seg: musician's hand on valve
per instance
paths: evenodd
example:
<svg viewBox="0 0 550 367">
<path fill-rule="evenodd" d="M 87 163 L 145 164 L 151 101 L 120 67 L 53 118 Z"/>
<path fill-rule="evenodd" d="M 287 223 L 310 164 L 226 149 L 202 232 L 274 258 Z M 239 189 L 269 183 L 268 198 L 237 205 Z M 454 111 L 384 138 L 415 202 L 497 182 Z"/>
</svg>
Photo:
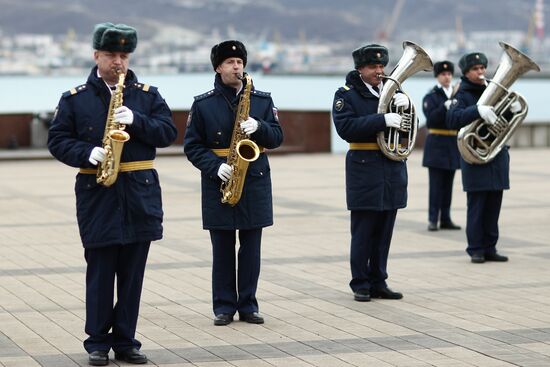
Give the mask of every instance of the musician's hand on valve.
<svg viewBox="0 0 550 367">
<path fill-rule="evenodd" d="M 227 182 L 229 179 L 232 173 L 232 167 L 229 165 L 225 163 L 222 163 L 219 168 L 217 174 L 220 179 L 224 182 Z"/>
<path fill-rule="evenodd" d="M 486 122 L 490 124 L 494 124 L 497 120 L 497 117 L 493 110 L 492 106 L 480 105 L 477 107 L 481 118 Z"/>
<path fill-rule="evenodd" d="M 98 165 L 99 162 L 103 162 L 105 158 L 106 154 L 106 151 L 101 147 L 94 147 L 91 152 L 89 158 L 89 162 L 94 165 Z"/>
<path fill-rule="evenodd" d="M 510 106 L 510 111 L 513 113 L 517 113 L 521 111 L 522 110 L 522 106 L 520 102 L 518 101 L 514 101 Z"/>
<path fill-rule="evenodd" d="M 409 99 L 405 94 L 401 93 L 396 93 L 393 97 L 393 102 L 396 107 L 402 107 L 406 109 L 409 107 Z"/>
<path fill-rule="evenodd" d="M 258 121 L 251 117 L 247 117 L 249 118 L 245 121 L 241 122 L 240 126 L 241 128 L 245 133 L 245 134 L 250 135 L 257 131 L 259 125 Z"/>
<path fill-rule="evenodd" d="M 122 106 L 115 109 L 113 119 L 114 117 L 115 122 L 120 123 L 118 124 L 130 125 L 133 123 L 134 117 L 132 110 L 125 106 Z"/>
<path fill-rule="evenodd" d="M 386 113 L 388 114 L 384 114 L 385 123 L 387 127 L 399 129 L 401 125 L 401 121 L 402 119 L 400 115 L 396 113 Z"/>
</svg>

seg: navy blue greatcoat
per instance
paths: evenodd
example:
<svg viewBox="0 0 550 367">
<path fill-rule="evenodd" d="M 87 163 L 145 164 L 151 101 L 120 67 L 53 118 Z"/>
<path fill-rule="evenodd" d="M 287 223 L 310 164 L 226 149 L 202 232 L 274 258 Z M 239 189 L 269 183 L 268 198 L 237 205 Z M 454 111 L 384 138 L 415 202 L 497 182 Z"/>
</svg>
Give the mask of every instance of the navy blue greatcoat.
<svg viewBox="0 0 550 367">
<path fill-rule="evenodd" d="M 449 131 L 446 125 L 446 115 L 447 109 L 444 104 L 448 99 L 442 87 L 437 85 L 423 98 L 423 111 L 426 118 L 426 124 L 429 131 L 425 143 L 423 154 L 423 166 L 429 168 L 429 222 L 447 224 L 451 222 L 450 209 L 452 198 L 452 191 L 455 172 L 460 166 L 460 156 L 457 145 L 456 133 L 453 135 L 446 135 L 440 130 Z"/>
<path fill-rule="evenodd" d="M 349 210 L 374 210 L 379 211 L 397 209 L 406 207 L 407 199 L 407 170 L 405 161 L 394 161 L 384 156 L 380 150 L 348 150 L 346 157 L 346 188 L 347 206 Z M 371 93 L 360 78 L 357 71 L 351 71 L 346 78 L 346 87 L 339 88 L 335 94 L 332 112 L 334 122 L 337 132 L 341 138 L 350 143 L 376 142 L 377 133 L 386 130 L 384 115 L 377 113 L 379 99 Z"/>
<path fill-rule="evenodd" d="M 509 156 L 507 145 L 492 161 L 486 164 L 479 165 L 466 163 L 461 157 L 460 163 L 462 171 L 462 180 L 465 192 L 506 190 L 510 188 L 509 179 Z M 475 84 L 471 82 L 466 78 L 462 77 L 461 85 L 455 97 L 457 101 L 447 113 L 446 122 L 448 128 L 458 130 L 463 127 L 480 118 L 476 103 L 486 87 L 482 85 Z"/>
<path fill-rule="evenodd" d="M 214 89 L 196 97 L 191 109 L 184 140 L 184 150 L 190 162 L 201 171 L 202 209 L 203 229 L 228 230 L 262 228 L 273 224 L 272 203 L 272 191 L 269 162 L 266 154 L 262 153 L 258 159 L 249 165 L 240 201 L 234 207 L 221 203 L 220 179 L 217 175 L 218 167 L 228 159 L 217 156 L 211 149 L 229 148 L 234 125 L 236 109 L 239 99 L 234 88 L 224 85 L 221 81 L 220 74 L 216 74 Z M 250 115 L 259 122 L 258 130 L 249 137 L 260 146 L 271 150 L 280 146 L 283 140 L 283 133 L 278 121 L 277 113 L 270 94 L 253 89 L 251 94 Z"/>
<path fill-rule="evenodd" d="M 397 210 L 406 206 L 407 200 L 407 171 L 405 161 L 394 161 L 388 158 L 379 150 L 357 150 L 349 149 L 346 156 L 346 192 L 347 206 L 350 211 L 351 227 L 351 236 L 350 263 L 352 278 L 349 285 L 353 291 L 370 292 L 386 288 L 388 256 Z M 348 73 L 345 86 L 335 92 L 332 114 L 334 123 L 339 136 L 350 143 L 371 143 L 375 148 L 377 133 L 387 130 L 384 115 L 377 113 L 379 98 L 371 93 L 360 77 L 359 72 L 355 70 Z"/>
<path fill-rule="evenodd" d="M 157 240 L 162 238 L 162 224 L 163 214 L 159 181 L 156 169 L 119 173 L 116 183 L 108 188 L 97 184 L 95 175 L 77 173 L 75 188 L 77 204 L 77 216 L 82 242 L 85 248 L 94 248 L 112 245 Z M 49 132 L 48 147 L 52 155 L 60 161 L 72 167 L 95 168 L 88 160 L 92 149 L 97 146 L 101 146 L 111 94 L 103 80 L 97 77 L 97 67 L 94 67 L 85 84 L 63 94 L 61 98 Z M 156 148 L 169 146 L 176 139 L 177 131 L 171 117 L 171 111 L 155 87 L 150 87 L 140 83 L 130 69 L 126 75 L 123 104 L 133 111 L 135 121 L 126 130 L 130 135 L 130 141 L 125 142 L 121 162 L 153 160 L 156 154 Z"/>
<path fill-rule="evenodd" d="M 87 265 L 86 276 L 86 320 L 85 331 L 89 336 L 83 343 L 88 353 L 113 350 L 117 353 L 124 352 L 131 348 L 140 348 L 141 344 L 135 337 L 144 272 L 151 241 L 161 239 L 163 216 L 160 185 L 157 172 L 153 169 L 118 173 L 118 180 L 110 188 L 96 184 L 96 174 L 77 173 L 75 186 L 77 217 Z M 93 67 L 86 83 L 62 95 L 49 132 L 48 147 L 53 156 L 65 164 L 77 168 L 97 168 L 88 161 L 92 149 L 102 143 L 111 93 L 104 81 L 97 76 L 97 67 Z M 169 146 L 176 139 L 177 131 L 172 121 L 171 112 L 156 88 L 139 83 L 134 73 L 130 70 L 126 74 L 123 102 L 134 114 L 133 123 L 125 128 L 131 138 L 124 145 L 120 162 L 130 162 L 154 160 L 157 147 Z M 117 304 L 113 307 L 115 276 Z"/>
<path fill-rule="evenodd" d="M 489 256 L 496 254 L 496 245 L 499 237 L 498 220 L 502 202 L 503 190 L 509 189 L 509 160 L 508 147 L 505 147 L 492 161 L 486 164 L 476 165 L 467 163 L 461 158 L 462 179 L 464 189 L 467 193 L 467 226 L 466 231 L 468 242 L 467 252 L 470 256 L 479 255 Z M 471 82 L 463 76 L 461 85 L 456 97 L 457 102 L 448 110 L 446 121 L 449 129 L 459 129 L 480 118 L 476 104 L 486 87 Z"/>
<path fill-rule="evenodd" d="M 229 148 L 234 127 L 236 111 L 241 94 L 236 95 L 237 90 L 222 83 L 220 75 L 216 74 L 213 90 L 196 97 L 191 109 L 184 141 L 184 149 L 188 158 L 201 172 L 203 228 L 210 231 L 213 255 L 212 276 L 212 287 L 213 309 L 215 315 L 225 314 L 233 315 L 238 311 L 241 315 L 259 311 L 258 303 L 255 295 L 260 271 L 260 255 L 262 228 L 273 224 L 271 183 L 269 162 L 265 153 L 261 153 L 258 159 L 249 165 L 240 201 L 233 207 L 228 204 L 222 204 L 220 190 L 221 180 L 217 175 L 218 167 L 228 159 L 217 155 L 211 150 Z M 253 89 L 250 96 L 250 116 L 259 122 L 258 130 L 250 136 L 259 146 L 270 149 L 276 148 L 282 143 L 283 135 L 270 94 Z M 238 270 L 235 253 L 236 230 L 239 230 Z"/>
<path fill-rule="evenodd" d="M 448 170 L 455 170 L 460 168 L 460 156 L 457 145 L 456 136 L 433 134 L 428 134 L 426 138 L 423 155 L 423 166 L 426 167 L 443 169 Z M 447 109 L 443 103 L 448 99 L 444 91 L 441 87 L 436 86 L 423 98 L 423 111 L 426 118 L 426 125 L 428 129 L 441 129 L 448 130 L 446 123 L 446 115 Z"/>
</svg>

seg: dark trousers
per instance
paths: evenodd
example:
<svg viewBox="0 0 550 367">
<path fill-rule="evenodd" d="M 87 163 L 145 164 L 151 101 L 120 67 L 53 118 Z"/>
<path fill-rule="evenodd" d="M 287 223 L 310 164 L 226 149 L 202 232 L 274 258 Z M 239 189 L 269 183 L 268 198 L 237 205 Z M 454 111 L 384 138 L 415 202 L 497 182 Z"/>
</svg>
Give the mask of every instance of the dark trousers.
<svg viewBox="0 0 550 367">
<path fill-rule="evenodd" d="M 235 247 L 236 243 L 236 230 L 210 230 L 213 253 L 212 283 L 213 303 L 213 310 L 215 315 L 222 314 L 249 313 L 258 311 L 258 303 L 256 297 L 256 293 L 260 269 L 260 255 L 262 228 L 248 230 L 239 230 L 238 269 L 236 265 Z"/>
<path fill-rule="evenodd" d="M 116 352 L 121 352 L 134 347 L 140 349 L 141 343 L 134 338 L 135 334 L 145 268 L 150 242 L 140 242 L 131 244 L 111 246 L 93 249 L 85 249 L 85 258 L 87 263 L 86 280 L 86 318 L 85 331 L 89 336 L 84 342 L 84 348 L 90 353 L 97 350 L 108 351 L 112 348 Z M 117 291 L 117 303 L 113 306 L 115 276 Z"/>
<path fill-rule="evenodd" d="M 474 254 L 479 254 L 490 255 L 496 253 L 496 245 L 499 236 L 498 223 L 503 194 L 502 190 L 498 191 L 467 192 L 467 221 L 466 232 L 468 243 L 467 252 L 470 256 Z"/>
<path fill-rule="evenodd" d="M 455 170 L 450 170 L 435 168 L 429 168 L 429 221 L 437 224 L 439 220 L 442 223 L 446 223 L 451 222 L 450 211 L 452 196 L 453 182 L 455 174 Z"/>
<path fill-rule="evenodd" d="M 396 217 L 397 210 L 383 211 L 354 211 L 351 211 L 351 246 L 350 259 L 352 278 L 350 285 L 351 289 L 355 292 L 361 289 L 371 290 L 372 289 L 380 289 L 386 287 L 388 255 Z"/>
</svg>

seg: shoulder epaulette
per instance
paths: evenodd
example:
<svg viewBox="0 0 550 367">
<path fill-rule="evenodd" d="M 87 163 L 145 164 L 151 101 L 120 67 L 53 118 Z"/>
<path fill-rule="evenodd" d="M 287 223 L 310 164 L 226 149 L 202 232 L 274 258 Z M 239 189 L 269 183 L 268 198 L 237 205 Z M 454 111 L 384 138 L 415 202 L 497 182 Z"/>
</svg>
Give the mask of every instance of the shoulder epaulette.
<svg viewBox="0 0 550 367">
<path fill-rule="evenodd" d="M 196 101 L 198 101 L 213 95 L 214 93 L 214 89 L 213 89 L 209 91 L 200 95 L 195 96 L 194 99 Z"/>
<path fill-rule="evenodd" d="M 345 85 L 339 88 L 339 90 L 343 92 L 350 91 L 348 90 L 353 89 L 353 85 Z"/>
<path fill-rule="evenodd" d="M 64 97 L 68 97 L 74 95 L 87 89 L 87 85 L 86 84 L 82 84 L 63 93 L 62 96 Z"/>
<path fill-rule="evenodd" d="M 156 90 L 157 88 L 153 86 L 147 85 L 149 84 L 139 83 L 137 82 L 133 84 L 135 88 L 139 89 L 145 92 L 152 92 Z"/>
<path fill-rule="evenodd" d="M 270 97 L 270 92 L 265 92 L 254 89 L 254 90 L 251 91 L 252 94 L 262 97 Z"/>
</svg>

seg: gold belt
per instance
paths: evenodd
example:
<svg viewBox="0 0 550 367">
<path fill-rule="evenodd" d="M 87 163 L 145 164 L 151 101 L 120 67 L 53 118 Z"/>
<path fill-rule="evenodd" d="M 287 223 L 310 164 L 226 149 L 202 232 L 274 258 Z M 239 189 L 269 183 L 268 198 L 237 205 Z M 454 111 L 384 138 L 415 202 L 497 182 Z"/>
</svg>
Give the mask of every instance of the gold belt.
<svg viewBox="0 0 550 367">
<path fill-rule="evenodd" d="M 380 148 L 378 144 L 376 143 L 350 143 L 349 145 L 349 149 L 352 150 L 380 150 Z"/>
<path fill-rule="evenodd" d="M 455 136 L 459 133 L 458 132 L 457 130 L 437 129 L 428 129 L 428 131 L 430 134 L 439 135 L 451 136 Z"/>
<path fill-rule="evenodd" d="M 229 148 L 220 148 L 218 149 L 211 149 L 211 151 L 219 157 L 227 157 L 229 154 Z M 264 153 L 266 149 L 260 146 L 259 149 L 260 149 L 260 153 Z"/>
<path fill-rule="evenodd" d="M 125 172 L 142 170 L 151 169 L 153 168 L 153 160 L 148 160 L 144 161 L 120 162 L 119 172 Z M 85 174 L 97 174 L 97 168 L 80 168 L 78 173 Z"/>
</svg>

